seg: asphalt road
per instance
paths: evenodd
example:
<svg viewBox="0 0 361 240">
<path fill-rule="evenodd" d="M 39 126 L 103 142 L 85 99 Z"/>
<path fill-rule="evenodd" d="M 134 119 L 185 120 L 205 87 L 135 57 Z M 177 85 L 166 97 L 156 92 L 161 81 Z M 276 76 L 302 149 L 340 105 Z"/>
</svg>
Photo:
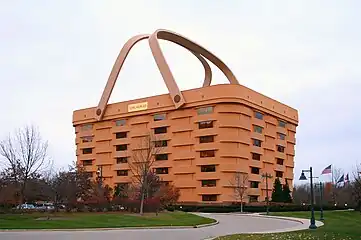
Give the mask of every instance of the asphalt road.
<svg viewBox="0 0 361 240">
<path fill-rule="evenodd" d="M 74 231 L 31 231 L 9 232 L 0 232 L 0 240 L 85 240 L 103 240 L 110 239 L 114 240 L 118 239 L 127 240 L 164 240 L 202 240 L 224 235 L 240 233 L 250 233 L 273 232 L 296 230 L 299 230 L 308 228 L 308 222 L 304 220 L 304 223 L 282 219 L 270 218 L 248 215 L 226 214 L 199 214 L 219 220 L 219 224 L 207 227 L 186 229 L 131 229 L 112 230 L 98 231 L 94 230 Z"/>
</svg>

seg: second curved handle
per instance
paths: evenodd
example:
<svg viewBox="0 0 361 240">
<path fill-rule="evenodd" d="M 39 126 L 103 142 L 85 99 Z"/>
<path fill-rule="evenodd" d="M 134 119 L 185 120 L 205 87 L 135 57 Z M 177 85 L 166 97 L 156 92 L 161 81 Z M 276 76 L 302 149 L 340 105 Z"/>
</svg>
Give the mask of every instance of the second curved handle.
<svg viewBox="0 0 361 240">
<path fill-rule="evenodd" d="M 238 80 L 226 64 L 222 61 L 216 56 L 212 53 L 203 47 L 196 43 L 178 34 L 167 30 L 159 29 L 152 34 L 149 38 L 149 44 L 155 60 L 162 76 L 168 88 L 173 102 L 176 108 L 178 108 L 185 104 L 186 102 L 175 80 L 167 62 L 162 51 L 159 43 L 159 39 L 167 40 L 177 44 L 191 51 L 204 57 L 210 61 L 218 67 L 225 75 L 231 84 L 239 84 Z"/>
</svg>

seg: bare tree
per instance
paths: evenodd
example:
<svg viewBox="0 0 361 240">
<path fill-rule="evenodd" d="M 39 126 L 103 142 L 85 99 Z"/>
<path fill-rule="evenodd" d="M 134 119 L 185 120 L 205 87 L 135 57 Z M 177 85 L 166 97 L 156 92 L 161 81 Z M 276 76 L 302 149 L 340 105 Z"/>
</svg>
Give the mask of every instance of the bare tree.
<svg viewBox="0 0 361 240">
<path fill-rule="evenodd" d="M 155 160 L 155 155 L 159 153 L 161 148 L 157 147 L 156 139 L 153 134 L 149 134 L 142 138 L 139 144 L 136 148 L 132 149 L 132 159 L 129 165 L 130 165 L 131 171 L 133 175 L 133 181 L 139 186 L 140 204 L 140 214 L 143 214 L 144 204 L 144 200 L 146 199 L 151 187 L 153 183 L 149 180 L 149 176 L 153 173 L 152 167 Z"/>
<path fill-rule="evenodd" d="M 353 196 L 356 204 L 354 205 L 358 206 L 360 212 L 361 214 L 361 165 L 357 165 L 359 166 L 356 166 L 356 170 L 353 175 L 354 175 L 354 181 L 350 184 L 352 184 Z"/>
<path fill-rule="evenodd" d="M 293 193 L 292 191 L 293 198 L 295 203 L 300 205 L 305 203 L 309 203 L 310 201 L 310 188 L 309 184 L 303 184 L 301 185 L 296 185 L 293 189 Z"/>
<path fill-rule="evenodd" d="M 233 197 L 237 202 L 240 201 L 241 207 L 241 212 L 243 212 L 243 204 L 244 198 L 246 194 L 248 187 L 248 174 L 243 172 L 238 171 L 234 173 L 233 180 L 232 178 L 229 182 L 230 184 L 233 188 L 234 192 Z"/>
<path fill-rule="evenodd" d="M 9 172 L 18 189 L 21 203 L 24 202 L 25 198 L 24 193 L 28 183 L 29 179 L 45 171 L 50 165 L 51 161 L 48 157 L 47 152 L 48 145 L 47 141 L 43 141 L 37 128 L 33 126 L 27 126 L 16 131 L 15 136 L 9 135 L 8 138 L 0 142 L 0 154 L 4 159 L 4 164 Z"/>
<path fill-rule="evenodd" d="M 88 200 L 92 196 L 94 188 L 94 183 L 88 174 L 82 166 L 73 163 L 73 165 L 69 165 L 67 170 L 62 170 L 53 175 L 49 180 L 48 183 L 50 187 L 50 194 L 55 206 L 56 206 L 56 212 L 59 204 L 66 204 L 67 210 L 68 211 L 77 206 L 79 201 L 83 202 Z"/>
<path fill-rule="evenodd" d="M 343 174 L 343 170 L 340 168 L 335 167 L 333 168 L 332 169 L 332 189 L 331 193 L 332 199 L 335 205 L 338 201 L 338 197 L 340 192 L 340 186 L 337 182 L 341 177 Z"/>
<path fill-rule="evenodd" d="M 332 183 L 336 185 L 334 186 L 337 186 L 337 181 L 340 179 L 343 174 L 343 170 L 340 168 L 335 167 L 333 168 L 332 169 Z"/>
</svg>

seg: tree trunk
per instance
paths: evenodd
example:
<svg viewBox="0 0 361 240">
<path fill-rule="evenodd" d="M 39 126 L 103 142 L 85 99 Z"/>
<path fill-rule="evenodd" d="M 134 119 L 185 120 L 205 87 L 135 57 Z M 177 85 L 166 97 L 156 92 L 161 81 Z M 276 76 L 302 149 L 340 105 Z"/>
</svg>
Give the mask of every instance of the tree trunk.
<svg viewBox="0 0 361 240">
<path fill-rule="evenodd" d="M 54 202 L 54 211 L 55 213 L 59 212 L 58 200 L 57 195 L 55 195 Z"/>
<path fill-rule="evenodd" d="M 243 200 L 241 200 L 241 213 L 243 213 Z"/>
<path fill-rule="evenodd" d="M 141 195 L 140 210 L 140 215 L 143 215 L 144 201 L 144 190 L 143 190 Z"/>
<path fill-rule="evenodd" d="M 21 187 L 20 188 L 21 202 L 21 204 L 24 204 L 26 199 L 25 196 L 26 181 L 24 178 L 24 181 Z"/>
</svg>

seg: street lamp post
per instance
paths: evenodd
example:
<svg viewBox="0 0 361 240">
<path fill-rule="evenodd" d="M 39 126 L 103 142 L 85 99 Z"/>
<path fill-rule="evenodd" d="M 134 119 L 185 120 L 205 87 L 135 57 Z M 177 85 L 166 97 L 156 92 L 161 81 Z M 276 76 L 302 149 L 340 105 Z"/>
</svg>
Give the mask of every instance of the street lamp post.
<svg viewBox="0 0 361 240">
<path fill-rule="evenodd" d="M 304 173 L 307 172 L 311 173 L 310 174 L 310 179 L 311 197 L 311 216 L 309 229 L 316 229 L 317 227 L 315 223 L 314 206 L 314 197 L 313 180 L 313 176 L 312 167 L 310 167 L 309 170 L 302 170 L 301 176 L 300 176 L 299 180 L 307 180 L 307 178 Z"/>
<path fill-rule="evenodd" d="M 268 178 L 272 178 L 272 175 L 268 173 L 264 173 L 266 174 L 262 174 L 262 179 L 263 177 L 266 181 L 266 210 L 268 216 L 269 214 L 269 202 L 268 187 Z"/>
</svg>

